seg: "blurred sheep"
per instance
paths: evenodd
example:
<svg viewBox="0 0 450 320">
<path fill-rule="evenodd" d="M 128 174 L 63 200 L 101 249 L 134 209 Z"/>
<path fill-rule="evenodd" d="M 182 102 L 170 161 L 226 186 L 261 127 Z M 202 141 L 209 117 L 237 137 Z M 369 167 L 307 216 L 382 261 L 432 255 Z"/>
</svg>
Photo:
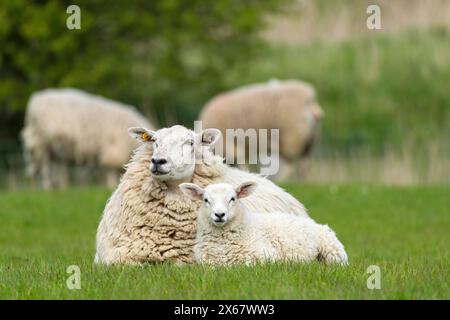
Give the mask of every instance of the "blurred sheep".
<svg viewBox="0 0 450 320">
<path fill-rule="evenodd" d="M 324 113 L 317 102 L 314 88 L 309 84 L 296 80 L 272 80 L 267 83 L 255 84 L 246 86 L 220 94 L 210 100 L 203 109 L 199 117 L 204 128 L 218 128 L 224 136 L 224 152 L 227 148 L 234 148 L 234 161 L 238 152 L 248 152 L 248 146 L 236 146 L 234 140 L 226 142 L 226 129 L 267 129 L 270 133 L 270 129 L 279 129 L 279 141 L 280 169 L 276 177 L 279 180 L 285 180 L 293 175 L 294 163 L 300 159 L 308 156 L 319 135 L 319 122 Z M 276 151 L 274 147 L 268 143 L 269 150 Z"/>
<path fill-rule="evenodd" d="M 153 127 L 134 107 L 100 97 L 75 89 L 47 89 L 33 94 L 29 101 L 25 118 L 25 126 L 21 134 L 23 142 L 25 160 L 28 174 L 35 178 L 39 178 L 43 188 L 64 187 L 69 183 L 69 177 L 68 166 L 72 164 L 80 166 L 84 165 L 102 167 L 107 173 L 107 185 L 112 186 L 117 183 L 120 172 L 138 144 L 125 134 L 129 126 L 138 126 Z"/>
</svg>

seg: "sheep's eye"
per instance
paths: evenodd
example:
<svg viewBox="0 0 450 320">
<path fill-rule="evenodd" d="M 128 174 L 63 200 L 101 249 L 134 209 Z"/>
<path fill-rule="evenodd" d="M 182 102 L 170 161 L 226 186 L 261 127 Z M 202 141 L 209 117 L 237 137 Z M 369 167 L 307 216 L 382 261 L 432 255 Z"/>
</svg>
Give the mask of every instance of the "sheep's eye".
<svg viewBox="0 0 450 320">
<path fill-rule="evenodd" d="M 208 199 L 205 198 L 204 201 L 206 203 L 210 202 L 208 200 Z"/>
<path fill-rule="evenodd" d="M 230 200 L 230 202 L 234 202 L 235 200 L 235 198 L 233 196 Z"/>
</svg>

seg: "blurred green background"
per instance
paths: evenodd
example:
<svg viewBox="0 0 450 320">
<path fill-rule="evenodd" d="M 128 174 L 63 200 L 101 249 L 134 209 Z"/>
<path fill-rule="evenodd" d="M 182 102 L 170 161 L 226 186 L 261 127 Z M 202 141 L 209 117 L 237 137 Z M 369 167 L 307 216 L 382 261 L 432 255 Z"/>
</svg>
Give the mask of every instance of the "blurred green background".
<svg viewBox="0 0 450 320">
<path fill-rule="evenodd" d="M 116 100 L 134 105 L 160 126 L 180 123 L 191 127 L 204 103 L 217 93 L 243 85 L 275 78 L 283 79 L 294 78 L 308 81 L 316 87 L 319 101 L 326 115 L 322 123 L 322 138 L 313 155 L 306 180 L 317 181 L 374 181 L 405 184 L 428 183 L 448 183 L 450 179 L 450 26 L 450 1 L 434 0 L 428 1 L 380 0 L 376 1 L 270 0 L 260 1 L 204 0 L 116 1 L 89 0 L 79 1 L 16 1 L 0 1 L 0 167 L 9 173 L 21 167 L 19 132 L 22 126 L 27 101 L 33 91 L 51 87 L 75 87 Z M 377 4 L 381 7 L 382 30 L 368 30 L 366 26 L 368 4 Z M 75 3 L 81 7 L 81 30 L 68 30 L 66 7 Z"/>
</svg>

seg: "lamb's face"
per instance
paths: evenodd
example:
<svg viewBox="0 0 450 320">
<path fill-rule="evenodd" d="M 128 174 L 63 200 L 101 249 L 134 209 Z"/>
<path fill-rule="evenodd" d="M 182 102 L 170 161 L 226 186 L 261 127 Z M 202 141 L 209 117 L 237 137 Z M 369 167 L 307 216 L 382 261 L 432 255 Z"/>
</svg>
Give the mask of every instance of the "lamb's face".
<svg viewBox="0 0 450 320">
<path fill-rule="evenodd" d="M 206 187 L 203 197 L 203 201 L 201 213 L 207 216 L 205 217 L 213 224 L 220 227 L 224 225 L 235 217 L 239 210 L 236 210 L 237 193 L 231 185 L 227 184 L 213 184 Z"/>
<path fill-rule="evenodd" d="M 202 147 L 214 144 L 220 137 L 220 131 L 213 129 L 208 129 L 203 131 L 199 134 L 180 125 L 161 129 L 155 132 L 142 128 L 130 128 L 129 131 L 132 136 L 141 142 L 151 144 L 153 148 L 153 153 L 150 168 L 153 177 L 161 181 L 186 179 L 193 175 L 197 158 L 201 153 L 200 151 Z"/>
<path fill-rule="evenodd" d="M 180 184 L 180 189 L 188 196 L 195 200 L 202 200 L 203 202 L 199 214 L 212 224 L 218 227 L 221 227 L 232 221 L 237 216 L 241 213 L 238 200 L 251 194 L 257 185 L 253 182 L 245 182 L 235 189 L 229 184 L 222 183 L 209 185 L 204 190 L 195 184 L 187 183 Z"/>
</svg>

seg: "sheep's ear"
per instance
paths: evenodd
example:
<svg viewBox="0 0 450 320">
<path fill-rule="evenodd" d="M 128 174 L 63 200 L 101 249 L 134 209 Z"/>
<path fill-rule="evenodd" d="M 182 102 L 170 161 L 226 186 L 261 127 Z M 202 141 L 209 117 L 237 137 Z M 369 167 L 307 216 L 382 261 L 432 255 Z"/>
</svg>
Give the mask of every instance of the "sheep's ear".
<svg viewBox="0 0 450 320">
<path fill-rule="evenodd" d="M 217 143 L 220 139 L 222 135 L 220 130 L 213 128 L 209 128 L 211 129 L 206 129 L 201 132 L 201 142 L 202 144 L 212 146 Z"/>
<path fill-rule="evenodd" d="M 255 190 L 257 185 L 255 182 L 249 181 L 243 183 L 235 189 L 236 195 L 237 193 L 237 198 L 244 198 L 250 195 Z"/>
<path fill-rule="evenodd" d="M 152 142 L 155 134 L 155 132 L 151 130 L 141 127 L 130 127 L 129 129 L 128 127 L 128 132 L 131 137 L 137 140 L 142 143 L 145 143 Z"/>
<path fill-rule="evenodd" d="M 203 196 L 204 192 L 204 190 L 195 184 L 191 183 L 183 183 L 179 185 L 180 190 L 187 196 L 191 198 L 193 200 L 201 200 Z"/>
</svg>

